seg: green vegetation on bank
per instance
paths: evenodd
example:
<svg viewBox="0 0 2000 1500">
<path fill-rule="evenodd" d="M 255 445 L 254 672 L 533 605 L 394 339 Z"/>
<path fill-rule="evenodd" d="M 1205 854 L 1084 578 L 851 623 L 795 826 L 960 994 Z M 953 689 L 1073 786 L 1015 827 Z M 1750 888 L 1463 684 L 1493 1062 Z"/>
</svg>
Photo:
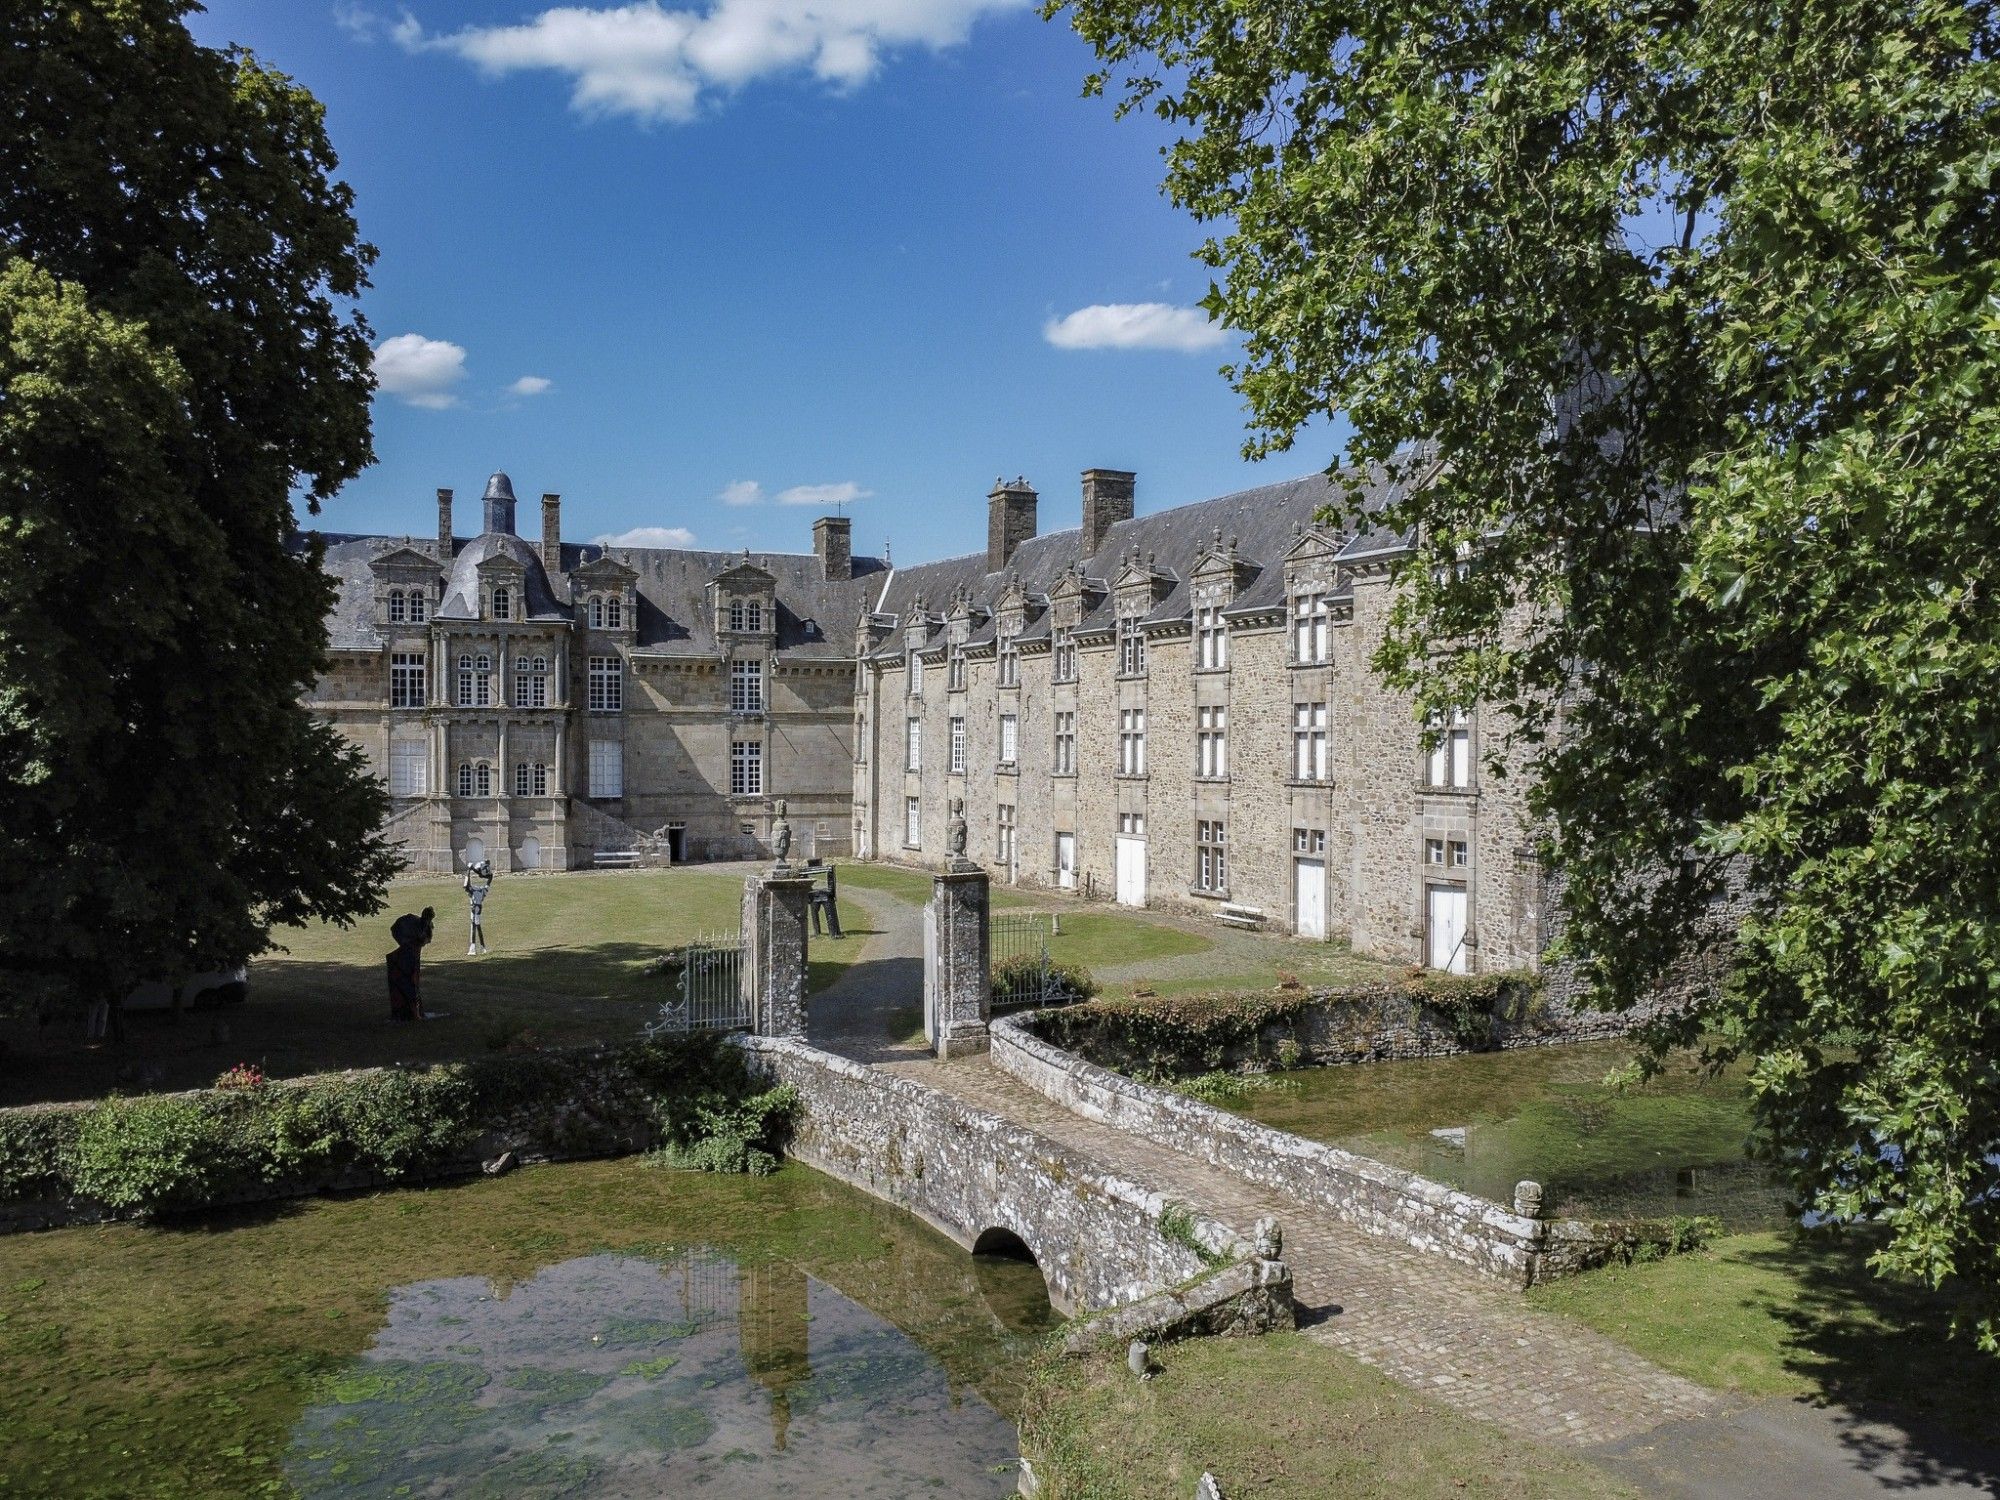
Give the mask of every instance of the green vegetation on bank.
<svg viewBox="0 0 2000 1500">
<path fill-rule="evenodd" d="M 1299 1334 L 1275 1334 L 1253 1339 L 1199 1339 L 1156 1350 L 1162 1372 L 1143 1384 L 1129 1375 L 1122 1350 L 1042 1362 L 1023 1415 L 1022 1444 L 1044 1481 L 1047 1500 L 1184 1500 L 1206 1469 L 1215 1472 L 1226 1494 L 1307 1500 L 1328 1496 L 1412 1500 L 1477 1494 L 1538 1500 L 1629 1495 L 1622 1483 L 1568 1453 L 1520 1439 L 1426 1401 L 1425 1397 Z"/>
<path fill-rule="evenodd" d="M 495 1129 L 539 1150 L 568 1154 L 619 1154 L 659 1141 L 658 1159 L 671 1166 L 765 1174 L 775 1167 L 775 1141 L 793 1107 L 791 1090 L 759 1090 L 737 1050 L 715 1034 L 697 1034 L 596 1050 L 502 1056 L 414 1071 L 385 1070 L 177 1094 L 110 1099 L 84 1108 L 0 1111 L 0 1201 L 79 1196 L 142 1215 L 188 1211 L 293 1185 L 309 1189 L 354 1174 L 395 1179 L 424 1173 L 463 1159 L 484 1132 Z"/>
<path fill-rule="evenodd" d="M 1803 1397 L 1861 1407 L 1878 1404 L 1904 1417 L 1990 1443 L 2000 1400 L 2000 1363 L 1978 1349 L 1969 1328 L 1952 1337 L 1952 1317 L 1974 1313 L 1979 1305 L 1970 1289 L 1933 1290 L 1907 1279 L 1877 1278 L 1865 1263 L 1882 1241 L 1878 1234 L 1784 1231 L 1724 1237 L 1701 1252 L 1648 1264 L 1614 1266 L 1537 1288 L 1528 1294 L 1538 1306 L 1574 1316 L 1661 1366 L 1704 1385 L 1753 1397 Z"/>
</svg>

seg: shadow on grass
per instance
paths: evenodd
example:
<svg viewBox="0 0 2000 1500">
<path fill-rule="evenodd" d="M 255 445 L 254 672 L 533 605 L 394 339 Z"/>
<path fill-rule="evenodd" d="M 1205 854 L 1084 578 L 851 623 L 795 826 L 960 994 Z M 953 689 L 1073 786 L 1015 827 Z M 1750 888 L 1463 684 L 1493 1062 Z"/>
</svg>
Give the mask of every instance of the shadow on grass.
<svg viewBox="0 0 2000 1500">
<path fill-rule="evenodd" d="M 380 958 L 372 963 L 287 959 L 261 962 L 252 967 L 249 998 L 241 1005 L 174 1016 L 169 1010 L 127 1014 L 125 1042 L 93 1051 L 73 1023 L 37 1027 L 31 1019 L 12 1019 L 0 1026 L 0 1106 L 204 1087 L 231 1065 L 251 1062 L 272 1078 L 395 1063 L 420 1064 L 481 1056 L 514 1045 L 566 1046 L 631 1036 L 667 997 L 669 980 L 640 972 L 661 951 L 655 945 L 619 941 L 535 951 L 495 951 L 474 959 L 427 950 L 423 979 L 425 1006 L 445 1018 L 410 1026 L 389 1021 L 386 977 Z"/>
<path fill-rule="evenodd" d="M 2000 1496 L 2000 1357 L 1980 1352 L 1968 1327 L 1953 1336 L 1953 1315 L 1969 1320 L 1978 1311 L 1970 1294 L 1950 1288 L 1935 1292 L 1914 1282 L 1878 1278 L 1865 1263 L 1880 1237 L 1868 1231 L 1800 1233 L 1743 1253 L 1742 1262 L 1791 1290 L 1789 1296 L 1754 1293 L 1743 1304 L 1787 1330 L 1782 1359 L 1787 1370 L 1819 1389 L 1817 1404 L 1838 1407 L 1837 1426 L 1857 1468 L 1871 1474 L 1897 1465 L 1903 1475 L 1880 1475 L 1884 1489 L 1918 1489 L 1949 1483 L 1974 1486 Z M 1901 1434 L 1901 1442 L 1881 1432 L 1885 1426 Z"/>
</svg>

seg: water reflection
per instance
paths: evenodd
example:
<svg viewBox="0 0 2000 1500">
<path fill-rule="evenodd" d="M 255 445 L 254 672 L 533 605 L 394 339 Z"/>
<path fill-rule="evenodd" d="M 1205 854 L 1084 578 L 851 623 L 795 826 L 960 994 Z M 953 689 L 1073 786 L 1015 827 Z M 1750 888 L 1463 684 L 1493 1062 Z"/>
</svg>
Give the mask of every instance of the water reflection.
<svg viewBox="0 0 2000 1500">
<path fill-rule="evenodd" d="M 701 1250 L 665 1262 L 606 1253 L 551 1266 L 502 1291 L 480 1277 L 417 1283 L 392 1292 L 387 1320 L 368 1353 L 330 1380 L 295 1429 L 285 1474 L 302 1495 L 709 1496 L 900 1497 L 918 1493 L 1000 1497 L 1013 1493 L 1016 1438 L 1009 1419 L 891 1321 L 787 1261 L 739 1265 L 726 1255 Z M 1026 1307 L 1025 1287 L 1001 1287 L 1002 1305 Z"/>
</svg>

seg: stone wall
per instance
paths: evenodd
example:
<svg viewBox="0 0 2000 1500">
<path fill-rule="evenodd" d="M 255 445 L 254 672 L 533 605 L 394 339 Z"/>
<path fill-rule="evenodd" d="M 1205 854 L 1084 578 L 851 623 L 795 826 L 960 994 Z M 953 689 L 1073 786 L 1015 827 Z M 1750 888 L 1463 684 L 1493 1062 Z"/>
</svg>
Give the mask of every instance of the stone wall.
<svg viewBox="0 0 2000 1500">
<path fill-rule="evenodd" d="M 1625 1246 L 1630 1237 L 1576 1222 L 1542 1220 L 1376 1161 L 1237 1117 L 1177 1093 L 1143 1084 L 1094 1065 L 1036 1038 L 1022 1017 L 996 1020 L 991 1031 L 991 1061 L 1064 1108 L 1272 1189 L 1368 1233 L 1442 1256 L 1519 1287 L 1595 1264 Z"/>
<path fill-rule="evenodd" d="M 911 1213 L 969 1250 L 994 1229 L 1016 1237 L 1036 1258 L 1057 1309 L 1072 1315 L 1134 1304 L 1229 1265 L 1255 1261 L 1253 1248 L 1217 1222 L 1189 1213 L 1178 1235 L 1162 1225 L 1171 1202 L 1117 1178 L 1089 1159 L 1016 1124 L 934 1089 L 786 1039 L 741 1037 L 753 1071 L 797 1089 L 801 1103 L 787 1150 L 796 1159 Z M 1290 1281 L 1279 1262 L 1266 1262 L 1263 1276 L 1224 1282 L 1227 1297 L 1250 1300 L 1252 1310 L 1202 1311 L 1213 1325 L 1246 1330 L 1291 1324 Z"/>
</svg>

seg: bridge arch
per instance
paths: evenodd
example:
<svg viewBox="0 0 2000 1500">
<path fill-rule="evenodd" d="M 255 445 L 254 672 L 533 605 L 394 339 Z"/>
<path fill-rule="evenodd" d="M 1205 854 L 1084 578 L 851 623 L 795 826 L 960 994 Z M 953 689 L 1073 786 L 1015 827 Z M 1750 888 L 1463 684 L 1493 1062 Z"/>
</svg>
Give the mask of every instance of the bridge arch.
<svg viewBox="0 0 2000 1500">
<path fill-rule="evenodd" d="M 1039 1269 L 1040 1261 L 1026 1241 L 1013 1230 L 1002 1226 L 994 1225 L 981 1230 L 973 1239 L 970 1250 L 975 1255 L 1035 1263 Z"/>
</svg>

